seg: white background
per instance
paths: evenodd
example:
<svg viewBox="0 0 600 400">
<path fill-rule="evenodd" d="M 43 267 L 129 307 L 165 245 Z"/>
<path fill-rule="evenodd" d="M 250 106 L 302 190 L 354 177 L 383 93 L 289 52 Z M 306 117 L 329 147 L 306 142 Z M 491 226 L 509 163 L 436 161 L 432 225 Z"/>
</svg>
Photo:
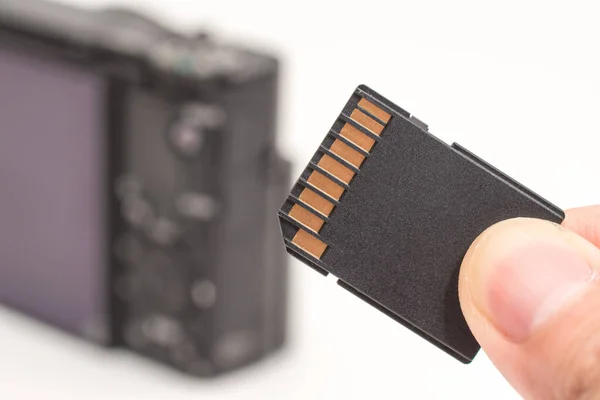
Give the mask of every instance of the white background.
<svg viewBox="0 0 600 400">
<path fill-rule="evenodd" d="M 124 0 L 116 3 L 139 6 L 174 26 L 192 30 L 203 26 L 219 32 L 220 36 L 248 43 L 278 54 L 284 61 L 280 126 L 282 150 L 296 162 L 296 174 L 307 161 L 356 85 L 364 82 L 429 124 L 432 132 L 446 142 L 458 142 L 563 208 L 597 202 L 600 197 L 598 174 L 600 123 L 600 31 L 598 2 L 518 1 L 489 2 L 479 1 L 272 1 Z M 216 399 L 509 399 L 518 398 L 482 352 L 470 366 L 462 365 L 335 285 L 335 281 L 294 262 L 292 339 L 287 350 L 254 367 L 213 381 L 194 381 L 125 352 L 108 353 L 66 336 L 0 308 L 0 399 Z M 101 0 L 76 1 L 80 4 L 99 5 L 109 3 Z"/>
</svg>

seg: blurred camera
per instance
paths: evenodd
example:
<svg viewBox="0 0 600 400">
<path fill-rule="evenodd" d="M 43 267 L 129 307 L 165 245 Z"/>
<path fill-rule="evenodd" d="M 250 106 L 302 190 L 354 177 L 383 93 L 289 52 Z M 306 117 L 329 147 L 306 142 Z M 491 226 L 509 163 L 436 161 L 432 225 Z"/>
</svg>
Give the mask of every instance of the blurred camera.
<svg viewBox="0 0 600 400">
<path fill-rule="evenodd" d="M 208 376 L 249 364 L 281 346 L 285 336 L 287 272 L 274 211 L 285 197 L 289 179 L 289 165 L 276 151 L 277 62 L 273 58 L 243 48 L 222 44 L 205 34 L 182 35 L 134 12 L 118 9 L 92 11 L 34 0 L 0 0 L 0 302 L 98 344 L 125 347 L 194 375 Z"/>
</svg>

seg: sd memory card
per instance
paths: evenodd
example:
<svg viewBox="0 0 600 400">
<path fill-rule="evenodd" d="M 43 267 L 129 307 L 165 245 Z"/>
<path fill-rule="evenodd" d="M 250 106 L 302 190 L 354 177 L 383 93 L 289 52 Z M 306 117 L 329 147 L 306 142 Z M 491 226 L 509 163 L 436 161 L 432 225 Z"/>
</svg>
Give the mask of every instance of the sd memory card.
<svg viewBox="0 0 600 400">
<path fill-rule="evenodd" d="M 489 226 L 502 220 L 515 217 L 535 217 L 559 223 L 564 219 L 564 212 L 457 144 L 449 146 L 429 133 L 424 123 L 367 87 L 358 86 L 295 185 L 279 212 L 280 223 L 287 252 L 325 275 L 330 273 L 337 277 L 340 285 L 464 363 L 470 362 L 480 348 L 468 327 L 459 306 L 457 282 L 460 264 L 472 241 Z"/>
</svg>

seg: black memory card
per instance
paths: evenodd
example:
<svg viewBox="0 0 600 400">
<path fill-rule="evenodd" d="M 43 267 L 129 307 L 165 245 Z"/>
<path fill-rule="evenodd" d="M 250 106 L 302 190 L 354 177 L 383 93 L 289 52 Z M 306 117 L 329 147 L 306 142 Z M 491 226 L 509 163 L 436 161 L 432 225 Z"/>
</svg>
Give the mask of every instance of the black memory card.
<svg viewBox="0 0 600 400">
<path fill-rule="evenodd" d="M 560 223 L 564 218 L 564 212 L 455 143 L 451 147 L 430 134 L 425 124 L 367 87 L 358 86 L 294 187 L 278 214 L 287 251 L 324 275 L 330 273 L 339 278 L 339 284 L 464 363 L 470 362 L 480 348 L 468 327 L 459 306 L 457 282 L 460 264 L 472 241 L 489 226 L 502 220 L 515 217 L 535 217 Z"/>
</svg>

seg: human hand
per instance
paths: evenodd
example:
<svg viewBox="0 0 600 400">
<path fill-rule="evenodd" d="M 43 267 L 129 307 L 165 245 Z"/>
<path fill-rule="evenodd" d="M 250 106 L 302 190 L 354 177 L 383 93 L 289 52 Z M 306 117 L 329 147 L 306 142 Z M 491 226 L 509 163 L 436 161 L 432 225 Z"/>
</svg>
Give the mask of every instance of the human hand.
<svg viewBox="0 0 600 400">
<path fill-rule="evenodd" d="M 472 331 L 486 353 L 498 369 L 520 394 L 527 399 L 600 399 L 600 206 L 569 210 L 562 226 L 536 219 L 514 219 L 501 222 L 488 229 L 472 244 L 462 264 L 459 282 L 459 295 L 463 312 Z"/>
</svg>

